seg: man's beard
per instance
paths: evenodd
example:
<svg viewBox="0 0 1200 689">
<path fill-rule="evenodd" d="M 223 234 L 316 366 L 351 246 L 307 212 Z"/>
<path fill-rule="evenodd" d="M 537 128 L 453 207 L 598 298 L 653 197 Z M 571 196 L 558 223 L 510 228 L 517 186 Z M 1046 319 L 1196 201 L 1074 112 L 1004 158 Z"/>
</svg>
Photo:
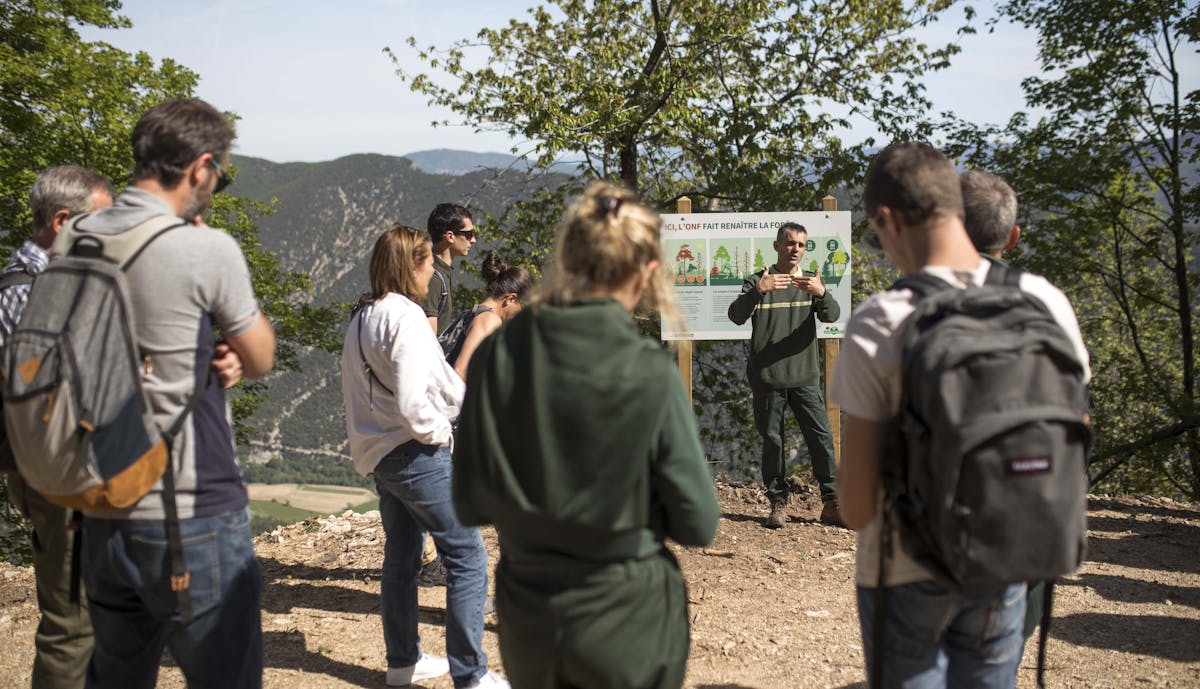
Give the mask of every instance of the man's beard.
<svg viewBox="0 0 1200 689">
<path fill-rule="evenodd" d="M 180 216 L 185 220 L 189 222 L 193 222 L 195 218 L 205 212 L 210 206 L 213 196 L 212 192 L 202 188 L 197 188 L 186 206 Z"/>
</svg>

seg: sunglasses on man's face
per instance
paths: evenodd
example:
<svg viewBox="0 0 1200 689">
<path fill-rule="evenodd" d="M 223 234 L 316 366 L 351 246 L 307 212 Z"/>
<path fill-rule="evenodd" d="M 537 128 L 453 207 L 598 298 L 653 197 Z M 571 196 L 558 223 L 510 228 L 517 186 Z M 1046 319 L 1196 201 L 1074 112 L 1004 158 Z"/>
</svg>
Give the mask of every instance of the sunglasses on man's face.
<svg viewBox="0 0 1200 689">
<path fill-rule="evenodd" d="M 464 237 L 468 240 L 475 239 L 475 232 L 474 228 L 469 230 L 454 230 L 454 234 L 460 235 Z"/>
<path fill-rule="evenodd" d="M 218 173 L 217 183 L 215 187 L 213 193 L 220 193 L 232 183 L 232 179 L 215 158 L 209 160 Z"/>
</svg>

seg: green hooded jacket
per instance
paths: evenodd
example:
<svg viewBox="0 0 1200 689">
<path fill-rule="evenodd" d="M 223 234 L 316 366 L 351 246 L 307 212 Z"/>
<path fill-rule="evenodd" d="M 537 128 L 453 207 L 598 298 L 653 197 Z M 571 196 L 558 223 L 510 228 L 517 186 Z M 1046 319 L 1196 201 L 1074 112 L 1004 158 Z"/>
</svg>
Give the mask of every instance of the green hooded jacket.
<svg viewBox="0 0 1200 689">
<path fill-rule="evenodd" d="M 612 299 L 596 298 L 559 306 L 545 304 L 524 310 L 482 343 L 472 358 L 454 452 L 453 497 L 460 520 L 467 525 L 495 524 L 504 556 L 516 561 L 605 563 L 647 557 L 661 551 L 665 537 L 686 545 L 704 545 L 713 539 L 720 510 L 699 440 L 695 420 L 670 353 L 638 333 L 631 315 Z"/>
</svg>

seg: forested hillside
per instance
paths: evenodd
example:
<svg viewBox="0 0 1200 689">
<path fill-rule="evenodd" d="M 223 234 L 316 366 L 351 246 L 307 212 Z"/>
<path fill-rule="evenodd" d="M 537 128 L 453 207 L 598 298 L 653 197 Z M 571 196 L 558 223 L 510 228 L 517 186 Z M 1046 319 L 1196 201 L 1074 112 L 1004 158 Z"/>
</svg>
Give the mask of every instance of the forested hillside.
<svg viewBox="0 0 1200 689">
<path fill-rule="evenodd" d="M 405 158 L 366 154 L 320 163 L 276 163 L 251 157 L 236 157 L 237 181 L 230 191 L 260 201 L 276 200 L 277 213 L 259 219 L 259 237 L 266 249 L 276 252 L 284 269 L 308 273 L 312 280 L 313 304 L 352 303 L 367 287 L 367 262 L 374 240 L 385 227 L 396 222 L 424 229 L 429 211 L 439 202 L 456 202 L 471 207 L 480 226 L 480 240 L 470 256 L 456 263 L 456 275 L 466 276 L 462 262 L 475 266 L 501 229 L 484 225 L 482 219 L 488 214 L 498 215 L 516 200 L 528 197 L 551 177 L 530 178 L 523 172 L 483 168 L 494 159 L 482 156 L 478 165 L 458 161 L 477 170 L 463 175 L 427 174 Z M 251 462 L 264 462 L 276 456 L 338 459 L 346 456 L 337 356 L 317 349 L 301 355 L 302 373 L 272 373 L 268 399 L 250 421 L 256 429 L 246 455 Z M 508 259 L 519 264 L 524 257 L 509 255 Z"/>
</svg>

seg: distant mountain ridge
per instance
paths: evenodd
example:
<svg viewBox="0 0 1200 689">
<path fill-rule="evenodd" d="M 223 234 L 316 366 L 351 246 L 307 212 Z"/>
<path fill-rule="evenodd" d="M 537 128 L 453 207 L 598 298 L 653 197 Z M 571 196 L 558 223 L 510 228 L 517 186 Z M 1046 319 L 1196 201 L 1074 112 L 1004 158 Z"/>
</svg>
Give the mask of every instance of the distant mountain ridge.
<svg viewBox="0 0 1200 689">
<path fill-rule="evenodd" d="M 313 283 L 313 303 L 352 302 L 368 287 L 367 265 L 371 249 L 380 232 L 393 222 L 424 229 L 431 209 L 439 202 L 462 203 L 473 210 L 478 220 L 486 213 L 499 216 L 507 206 L 532 194 L 540 186 L 555 182 L 556 176 L 531 178 L 522 170 L 507 170 L 473 165 L 496 158 L 460 156 L 459 160 L 475 168 L 463 174 L 433 174 L 422 171 L 410 158 L 371 154 L 358 154 L 320 163 L 276 163 L 258 158 L 234 156 L 237 178 L 229 192 L 261 201 L 279 199 L 279 212 L 259 219 L 259 238 L 265 248 L 276 252 L 284 269 L 308 273 Z M 261 461 L 276 455 L 295 454 L 322 457 L 346 453 L 337 357 L 318 351 L 302 355 L 303 373 L 271 373 L 269 399 L 251 421 L 259 430 L 250 459 Z M 476 265 L 481 260 L 490 235 L 503 230 L 482 225 L 479 245 L 463 260 Z M 520 263 L 525 257 L 505 256 L 511 262 Z"/>
<path fill-rule="evenodd" d="M 522 159 L 510 154 L 490 152 L 474 152 L 450 149 L 432 149 L 405 154 L 403 157 L 411 161 L 417 169 L 430 174 L 460 175 L 487 169 L 512 169 L 523 171 L 528 169 L 528 163 Z"/>
</svg>

